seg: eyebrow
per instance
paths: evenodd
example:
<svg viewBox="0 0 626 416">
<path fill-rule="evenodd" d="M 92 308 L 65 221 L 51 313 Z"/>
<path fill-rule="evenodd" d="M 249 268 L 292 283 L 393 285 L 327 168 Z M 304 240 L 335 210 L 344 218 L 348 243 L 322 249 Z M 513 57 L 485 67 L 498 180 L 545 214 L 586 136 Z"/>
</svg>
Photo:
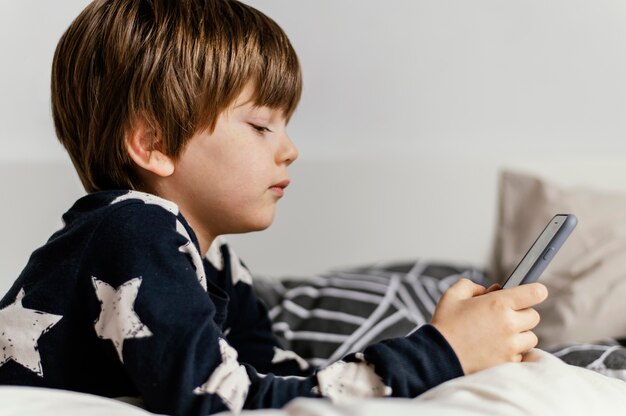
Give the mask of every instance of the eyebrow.
<svg viewBox="0 0 626 416">
<path fill-rule="evenodd" d="M 251 109 L 251 110 L 255 111 L 259 111 L 264 109 L 268 110 L 273 113 L 275 111 L 280 113 L 279 118 L 285 121 L 285 125 L 287 125 L 289 120 L 284 116 L 284 112 L 283 112 L 279 109 L 278 109 L 263 105 L 256 105 L 253 100 L 254 99 L 250 99 L 231 108 L 234 110 L 238 109 L 247 105 L 252 104 Z M 270 115 L 270 118 L 273 118 L 273 115 Z"/>
<path fill-rule="evenodd" d="M 245 102 L 234 107 L 232 108 L 237 109 L 243 107 L 247 105 L 250 105 L 252 111 L 258 111 L 269 110 L 270 112 L 276 110 L 272 108 L 267 106 L 261 105 L 257 105 L 251 100 L 249 100 Z"/>
</svg>

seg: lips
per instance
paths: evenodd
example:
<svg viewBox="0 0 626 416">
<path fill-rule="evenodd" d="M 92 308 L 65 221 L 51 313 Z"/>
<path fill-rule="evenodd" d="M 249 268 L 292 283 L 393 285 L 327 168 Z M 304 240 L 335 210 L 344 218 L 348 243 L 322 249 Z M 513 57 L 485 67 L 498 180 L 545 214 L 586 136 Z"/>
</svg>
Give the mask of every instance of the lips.
<svg viewBox="0 0 626 416">
<path fill-rule="evenodd" d="M 280 197 L 284 196 L 284 189 L 290 184 L 290 180 L 283 180 L 273 185 L 269 188 L 273 193 Z"/>
<path fill-rule="evenodd" d="M 271 186 L 271 188 L 279 188 L 284 189 L 290 184 L 290 180 L 288 179 L 286 179 Z"/>
</svg>

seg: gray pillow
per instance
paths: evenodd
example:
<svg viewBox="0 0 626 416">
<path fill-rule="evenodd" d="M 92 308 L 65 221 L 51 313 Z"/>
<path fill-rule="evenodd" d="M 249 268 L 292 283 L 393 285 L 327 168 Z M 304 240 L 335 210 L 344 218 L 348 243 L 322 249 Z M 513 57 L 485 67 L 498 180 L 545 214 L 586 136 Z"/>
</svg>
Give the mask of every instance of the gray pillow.
<svg viewBox="0 0 626 416">
<path fill-rule="evenodd" d="M 550 218 L 556 213 L 574 213 L 578 218 L 579 224 L 540 278 L 550 291 L 550 297 L 536 308 L 541 315 L 541 321 L 535 332 L 539 338 L 541 348 L 548 348 L 569 343 L 594 342 L 609 338 L 626 337 L 626 245 L 626 192 L 611 192 L 580 188 L 565 188 L 531 175 L 504 171 L 500 179 L 500 206 L 495 247 L 493 275 L 501 279 L 505 279 Z"/>
</svg>

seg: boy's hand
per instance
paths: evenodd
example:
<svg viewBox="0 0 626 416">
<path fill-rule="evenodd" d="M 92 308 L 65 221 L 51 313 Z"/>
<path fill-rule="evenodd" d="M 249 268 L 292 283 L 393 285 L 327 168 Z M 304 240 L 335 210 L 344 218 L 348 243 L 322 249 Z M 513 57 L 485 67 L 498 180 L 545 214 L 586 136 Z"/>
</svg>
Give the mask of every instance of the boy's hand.
<svg viewBox="0 0 626 416">
<path fill-rule="evenodd" d="M 506 362 L 521 362 L 523 354 L 536 346 L 538 339 L 531 330 L 539 323 L 540 316 L 532 307 L 544 301 L 548 294 L 546 287 L 538 282 L 499 291 L 497 285 L 487 289 L 466 279 L 462 279 L 451 287 L 444 293 L 437 306 L 432 319 L 432 325 L 439 330 L 453 348 L 459 359 L 465 373 L 468 374 Z"/>
</svg>

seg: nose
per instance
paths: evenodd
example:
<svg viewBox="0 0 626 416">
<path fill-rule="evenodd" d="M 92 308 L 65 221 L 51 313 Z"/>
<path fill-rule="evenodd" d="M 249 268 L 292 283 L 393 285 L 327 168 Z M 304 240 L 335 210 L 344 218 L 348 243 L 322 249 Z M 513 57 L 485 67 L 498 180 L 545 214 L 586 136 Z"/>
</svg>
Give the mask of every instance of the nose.
<svg viewBox="0 0 626 416">
<path fill-rule="evenodd" d="M 280 150 L 277 154 L 278 158 L 277 162 L 282 164 L 283 163 L 288 166 L 295 161 L 299 157 L 299 153 L 296 147 L 289 136 L 285 133 L 282 141 Z"/>
</svg>

